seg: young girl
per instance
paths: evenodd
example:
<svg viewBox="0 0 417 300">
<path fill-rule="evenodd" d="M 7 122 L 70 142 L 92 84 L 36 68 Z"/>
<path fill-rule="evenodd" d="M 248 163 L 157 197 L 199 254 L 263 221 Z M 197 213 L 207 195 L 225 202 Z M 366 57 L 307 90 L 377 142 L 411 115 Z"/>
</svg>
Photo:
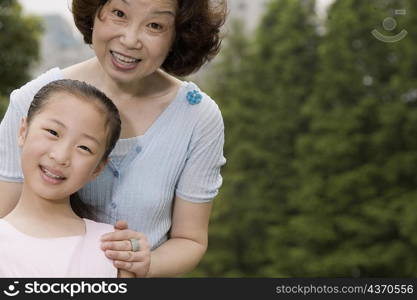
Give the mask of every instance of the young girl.
<svg viewBox="0 0 417 300">
<path fill-rule="evenodd" d="M 25 179 L 18 204 L 7 216 L 0 220 L 0 256 L 2 260 L 0 271 L 0 277 L 117 277 L 117 270 L 100 249 L 100 236 L 104 233 L 112 231 L 112 226 L 79 217 L 72 209 L 70 197 L 89 181 L 96 178 L 105 165 L 109 154 L 119 137 L 121 125 L 118 111 L 110 99 L 97 89 L 83 82 L 72 80 L 58 80 L 50 83 L 39 90 L 30 106 L 27 117 L 22 119 L 18 142 L 21 149 L 21 165 Z"/>
</svg>

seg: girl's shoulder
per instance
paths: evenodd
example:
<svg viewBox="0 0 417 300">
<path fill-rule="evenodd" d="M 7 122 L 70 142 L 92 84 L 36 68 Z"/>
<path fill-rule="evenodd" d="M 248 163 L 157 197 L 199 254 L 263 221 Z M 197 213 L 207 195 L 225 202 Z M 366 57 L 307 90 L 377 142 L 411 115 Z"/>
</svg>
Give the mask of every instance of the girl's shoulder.
<svg viewBox="0 0 417 300">
<path fill-rule="evenodd" d="M 109 232 L 113 232 L 115 230 L 114 229 L 113 225 L 105 223 L 97 222 L 89 219 L 85 219 L 84 217 L 84 219 L 86 226 L 86 232 L 91 235 L 95 235 L 95 236 L 104 234 Z"/>
<path fill-rule="evenodd" d="M 0 218 L 0 237 L 2 237 L 6 234 L 8 234 L 8 233 L 13 231 L 12 228 L 7 221 L 6 221 L 2 218 Z"/>
<path fill-rule="evenodd" d="M 24 238 L 25 236 L 22 232 L 18 231 L 15 227 L 6 220 L 2 218 L 0 218 L 0 240 L 8 239 L 6 240 L 10 241 L 11 238 L 12 240 Z"/>
</svg>

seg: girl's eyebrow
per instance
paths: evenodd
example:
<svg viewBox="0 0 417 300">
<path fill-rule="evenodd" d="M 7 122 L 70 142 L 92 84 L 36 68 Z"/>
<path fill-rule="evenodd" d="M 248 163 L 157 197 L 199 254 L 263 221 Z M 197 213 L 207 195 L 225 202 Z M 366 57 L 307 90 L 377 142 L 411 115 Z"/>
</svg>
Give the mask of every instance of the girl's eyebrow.
<svg viewBox="0 0 417 300">
<path fill-rule="evenodd" d="M 66 128 L 65 124 L 58 120 L 53 118 L 49 119 L 48 120 L 58 124 L 60 126 Z"/>
<path fill-rule="evenodd" d="M 81 134 L 86 138 L 89 139 L 98 145 L 102 144 L 97 140 L 97 139 L 92 136 L 89 135 L 85 133 Z"/>
<path fill-rule="evenodd" d="M 85 133 L 81 134 L 86 138 L 89 139 L 99 145 L 101 144 L 96 138 L 92 136 Z M 52 118 L 47 120 L 51 121 L 64 128 L 67 128 L 65 124 L 58 120 L 56 119 Z"/>
</svg>

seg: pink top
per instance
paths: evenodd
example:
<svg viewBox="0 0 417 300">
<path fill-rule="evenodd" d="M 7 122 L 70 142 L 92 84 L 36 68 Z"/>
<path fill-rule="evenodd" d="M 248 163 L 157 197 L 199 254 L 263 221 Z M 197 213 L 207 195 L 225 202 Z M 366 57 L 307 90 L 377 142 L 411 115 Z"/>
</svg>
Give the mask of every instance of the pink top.
<svg viewBox="0 0 417 300">
<path fill-rule="evenodd" d="M 117 277 L 117 270 L 113 265 L 112 261 L 105 257 L 104 253 L 100 248 L 100 238 L 102 234 L 114 231 L 113 225 L 98 223 L 84 218 L 86 229 L 85 235 L 53 238 L 38 238 L 27 235 L 19 231 L 7 221 L 0 219 L 0 277 L 29 277 L 33 278 L 48 277 L 86 277 L 96 277 L 106 278 Z"/>
</svg>

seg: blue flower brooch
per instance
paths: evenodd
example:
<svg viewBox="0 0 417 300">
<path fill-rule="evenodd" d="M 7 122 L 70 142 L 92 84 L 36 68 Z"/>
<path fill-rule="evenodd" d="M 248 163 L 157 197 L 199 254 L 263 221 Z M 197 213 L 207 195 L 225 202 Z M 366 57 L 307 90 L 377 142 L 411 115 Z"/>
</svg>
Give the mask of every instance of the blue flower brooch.
<svg viewBox="0 0 417 300">
<path fill-rule="evenodd" d="M 202 97 L 201 93 L 197 90 L 191 90 L 193 91 L 189 91 L 186 96 L 187 100 L 190 103 L 188 104 L 194 105 L 200 103 L 203 97 Z"/>
</svg>

